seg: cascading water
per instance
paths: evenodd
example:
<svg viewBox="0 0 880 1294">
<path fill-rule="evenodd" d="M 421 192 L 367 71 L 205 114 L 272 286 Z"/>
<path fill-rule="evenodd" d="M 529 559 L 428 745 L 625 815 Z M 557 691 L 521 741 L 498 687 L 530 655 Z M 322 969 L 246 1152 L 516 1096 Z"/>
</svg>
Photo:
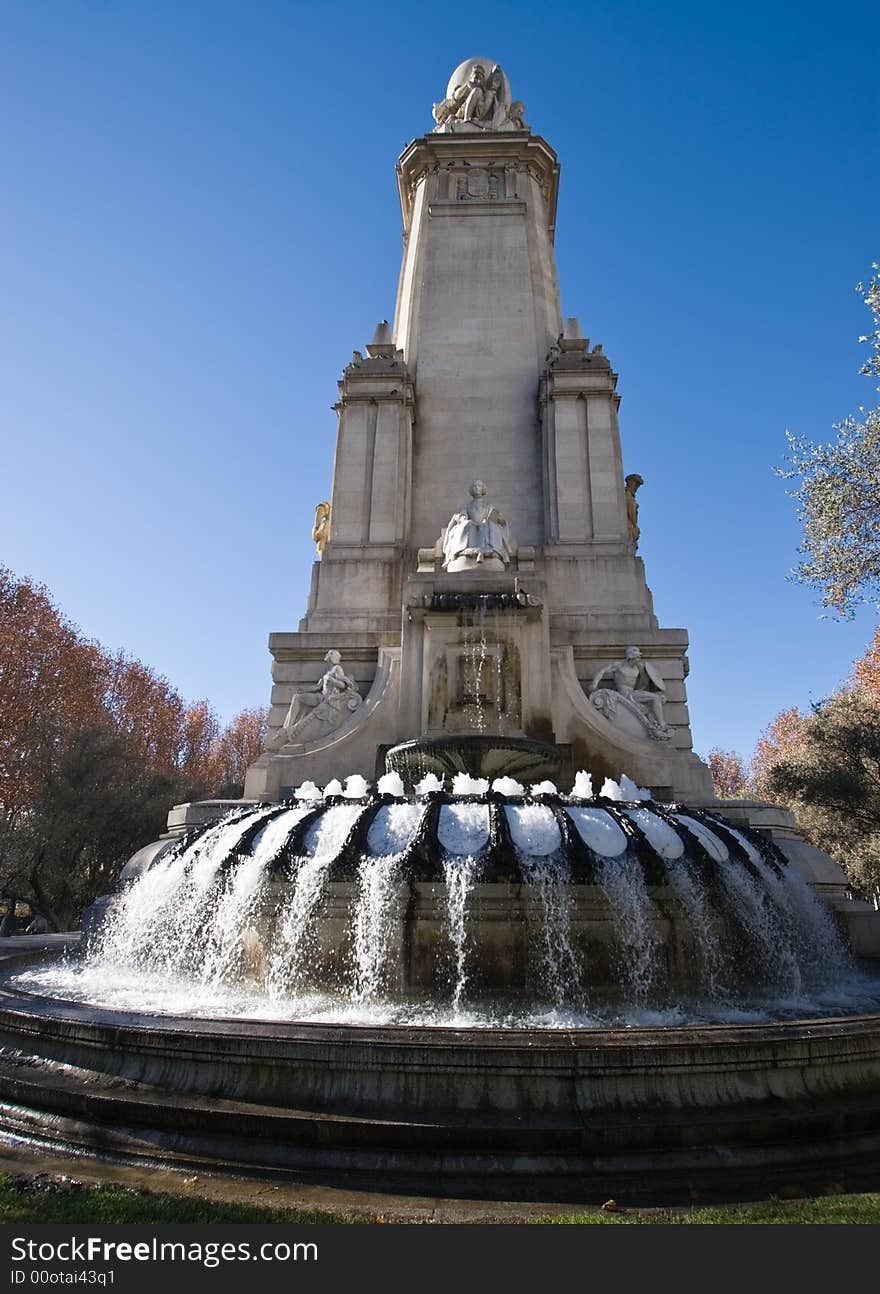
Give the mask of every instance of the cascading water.
<svg viewBox="0 0 880 1294">
<path fill-rule="evenodd" d="M 645 1002 L 656 977 L 660 939 L 652 918 L 652 904 L 643 871 L 633 859 L 626 858 L 619 860 L 603 860 L 600 872 L 600 884 L 607 901 L 619 947 L 618 969 L 622 982 L 628 985 L 633 1001 L 640 1005 Z"/>
<path fill-rule="evenodd" d="M 542 986 L 556 1009 L 571 1001 L 582 1005 L 583 972 L 580 960 L 571 943 L 571 871 L 569 862 L 562 852 L 561 830 L 553 812 L 546 805 L 508 806 L 505 811 L 513 843 L 518 853 L 526 882 L 532 889 L 537 901 L 537 921 L 542 949 L 540 971 Z M 501 789 L 496 781 L 495 789 Z"/>
<path fill-rule="evenodd" d="M 389 962 L 402 875 L 402 858 L 416 831 L 423 811 L 417 805 L 395 804 L 381 808 L 371 824 L 367 840 L 369 855 L 362 860 L 359 872 L 357 897 L 353 923 L 354 982 L 353 999 L 361 1003 L 375 1002 L 380 996 Z"/>
<path fill-rule="evenodd" d="M 446 912 L 453 967 L 453 984 L 451 996 L 451 1007 L 454 1017 L 460 1013 L 467 983 L 467 912 L 468 902 L 479 874 L 479 856 L 489 840 L 490 828 L 488 807 L 476 804 L 452 804 L 441 807 L 438 824 L 438 840 L 443 850 L 442 865 L 447 894 Z M 456 781 L 460 794 L 474 793 L 477 784 L 485 791 L 487 786 L 460 774 Z"/>
<path fill-rule="evenodd" d="M 277 930 L 277 942 L 270 961 L 269 983 L 273 992 L 277 993 L 289 987 L 301 988 L 306 975 L 309 955 L 313 948 L 316 931 L 311 918 L 320 901 L 329 876 L 329 868 L 363 809 L 361 805 L 335 805 L 329 809 L 310 830 L 304 842 L 306 852 L 296 860 L 291 894 L 280 915 Z"/>
<path fill-rule="evenodd" d="M 485 713 L 486 701 L 484 690 L 488 658 L 488 649 L 485 628 L 488 598 L 484 596 L 477 599 L 471 626 L 465 631 L 465 639 L 467 646 L 465 661 L 466 704 L 465 709 L 470 726 L 475 731 L 481 733 L 485 731 L 487 726 Z"/>
<path fill-rule="evenodd" d="M 525 1022 L 548 1027 L 765 1018 L 802 1009 L 828 1012 L 842 992 L 849 1010 L 868 990 L 855 971 L 826 908 L 770 842 L 717 816 L 648 802 L 635 783 L 606 783 L 596 798 L 588 775 L 580 772 L 568 797 L 547 779 L 526 787 L 508 775 L 489 780 L 458 772 L 449 793 L 432 771 L 408 795 L 398 772 L 387 773 L 374 796 L 362 777 L 318 787 L 305 782 L 288 805 L 244 807 L 166 852 L 115 898 L 100 935 L 81 964 L 21 973 L 21 984 L 53 985 L 89 1001 L 151 1004 L 149 1009 L 232 1014 L 289 1018 L 484 1025 Z"/>
<path fill-rule="evenodd" d="M 721 1001 L 728 997 L 730 990 L 727 980 L 729 969 L 723 946 L 721 924 L 712 907 L 708 893 L 690 864 L 682 860 L 666 862 L 666 873 L 670 890 L 684 914 L 685 937 L 689 942 L 698 961 L 699 975 L 711 1000 Z"/>
<path fill-rule="evenodd" d="M 101 955 L 108 963 L 141 964 L 173 974 L 190 972 L 204 946 L 204 931 L 216 918 L 216 881 L 221 868 L 234 854 L 241 840 L 259 823 L 270 816 L 274 810 L 264 808 L 250 813 L 235 812 L 230 818 L 210 828 L 191 845 L 159 860 L 155 867 L 125 893 L 101 940 Z"/>
</svg>

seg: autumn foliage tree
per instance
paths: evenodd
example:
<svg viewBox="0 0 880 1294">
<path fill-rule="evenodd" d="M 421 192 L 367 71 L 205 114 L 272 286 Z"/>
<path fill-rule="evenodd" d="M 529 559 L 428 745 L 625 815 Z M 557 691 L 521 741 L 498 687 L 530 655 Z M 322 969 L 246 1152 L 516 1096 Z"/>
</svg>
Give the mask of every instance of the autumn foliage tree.
<svg viewBox="0 0 880 1294">
<path fill-rule="evenodd" d="M 723 750 L 716 747 L 709 751 L 705 759 L 712 775 L 715 794 L 721 799 L 730 799 L 747 798 L 754 793 L 741 756 L 737 752 Z"/>
<path fill-rule="evenodd" d="M 251 708 L 240 711 L 215 739 L 212 747 L 210 771 L 210 779 L 216 794 L 225 797 L 240 797 L 243 793 L 245 777 L 248 768 L 262 752 L 265 741 L 268 711 L 264 708 Z"/>
<path fill-rule="evenodd" d="M 75 920 L 83 906 L 111 887 L 128 855 L 162 831 L 169 804 L 182 799 L 241 794 L 246 767 L 259 754 L 266 713 L 246 709 L 223 730 L 206 700 L 188 706 L 169 682 L 143 663 L 121 654 L 111 655 L 86 638 L 55 607 L 46 589 L 0 566 L 0 896 L 25 898 L 59 928 Z"/>
<path fill-rule="evenodd" d="M 856 888 L 870 894 L 880 886 L 880 628 L 864 656 L 856 662 L 850 679 L 832 696 L 802 715 L 796 708 L 780 713 L 759 741 L 750 768 L 757 794 L 764 799 L 779 802 L 791 809 L 803 834 L 814 844 L 830 853 L 844 868 Z"/>
</svg>

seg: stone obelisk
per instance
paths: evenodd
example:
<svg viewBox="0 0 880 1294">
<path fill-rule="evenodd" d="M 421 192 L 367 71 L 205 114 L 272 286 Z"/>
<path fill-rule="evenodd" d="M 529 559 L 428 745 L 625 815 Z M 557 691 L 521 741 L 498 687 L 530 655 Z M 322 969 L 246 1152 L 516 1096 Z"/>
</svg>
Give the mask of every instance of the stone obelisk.
<svg viewBox="0 0 880 1294">
<path fill-rule="evenodd" d="M 356 350 L 339 383 L 338 426 L 332 488 L 307 608 L 298 632 L 270 635 L 274 680 L 268 749 L 248 774 L 246 796 L 276 799 L 307 778 L 320 782 L 352 773 L 375 777 L 377 750 L 410 738 L 477 730 L 533 737 L 570 746 L 574 766 L 617 777 L 623 771 L 664 797 L 703 799 L 712 795 L 708 769 L 693 755 L 685 693 L 687 634 L 658 628 L 636 543 L 618 430 L 617 377 L 600 345 L 590 346 L 576 319 L 562 320 L 553 245 L 560 167 L 552 147 L 528 127 L 503 71 L 489 59 L 469 59 L 456 69 L 434 111 L 435 128 L 406 147 L 397 165 L 404 247 L 393 327 L 383 321 L 363 353 Z M 343 689 L 323 664 L 329 651 L 340 653 Z M 472 666 L 478 628 L 483 665 L 475 683 Z"/>
</svg>

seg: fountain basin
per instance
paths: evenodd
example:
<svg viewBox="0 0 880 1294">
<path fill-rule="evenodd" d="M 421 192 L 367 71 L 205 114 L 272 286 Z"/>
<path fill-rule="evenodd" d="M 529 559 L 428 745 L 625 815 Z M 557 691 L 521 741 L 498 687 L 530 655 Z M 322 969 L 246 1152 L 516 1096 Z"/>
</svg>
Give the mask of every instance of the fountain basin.
<svg viewBox="0 0 880 1294">
<path fill-rule="evenodd" d="M 0 1041 L 7 1050 L 0 1066 L 0 1124 L 15 1135 L 102 1155 L 264 1172 L 352 1186 L 504 1198 L 589 1200 L 613 1187 L 617 1198 L 647 1201 L 685 1197 L 692 1189 L 768 1190 L 781 1174 L 789 1184 L 833 1171 L 843 1181 L 868 1170 L 880 1147 L 880 1015 L 775 1024 L 615 1030 L 490 1030 L 349 1026 L 224 1019 L 166 1018 L 41 997 L 0 988 Z"/>
</svg>

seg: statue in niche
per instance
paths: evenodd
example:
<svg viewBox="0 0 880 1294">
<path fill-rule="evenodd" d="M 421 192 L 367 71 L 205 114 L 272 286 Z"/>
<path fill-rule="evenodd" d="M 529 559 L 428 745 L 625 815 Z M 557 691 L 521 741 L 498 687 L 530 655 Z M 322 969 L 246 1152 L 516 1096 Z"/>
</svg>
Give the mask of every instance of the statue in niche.
<svg viewBox="0 0 880 1294">
<path fill-rule="evenodd" d="M 627 523 L 629 538 L 633 548 L 633 553 L 637 552 L 640 529 L 638 522 L 639 505 L 636 499 L 636 493 L 640 486 L 644 484 L 643 478 L 638 474 L 633 473 L 626 476 L 625 481 L 625 491 Z"/>
<path fill-rule="evenodd" d="M 501 571 L 511 563 L 512 545 L 507 520 L 486 498 L 487 488 L 481 480 L 475 480 L 470 487 L 471 500 L 463 509 L 452 516 L 442 535 L 443 569 L 451 573 L 473 570 Z"/>
<path fill-rule="evenodd" d="M 315 688 L 294 692 L 283 725 L 267 745 L 267 749 L 277 749 L 288 743 L 306 740 L 314 740 L 337 727 L 363 703 L 354 678 L 347 675 L 342 668 L 340 652 L 332 648 L 323 659 L 330 667 L 321 677 Z"/>
<path fill-rule="evenodd" d="M 642 735 L 654 740 L 670 740 L 671 732 L 664 719 L 663 702 L 665 695 L 665 682 L 653 664 L 643 659 L 638 646 L 631 646 L 626 649 L 624 658 L 601 668 L 594 676 L 589 691 L 590 700 L 603 715 L 616 726 L 633 735 Z"/>
<path fill-rule="evenodd" d="M 329 535 L 330 509 L 330 502 L 322 501 L 316 507 L 312 534 L 312 538 L 316 545 L 317 556 L 321 556 L 326 545 Z"/>
</svg>

